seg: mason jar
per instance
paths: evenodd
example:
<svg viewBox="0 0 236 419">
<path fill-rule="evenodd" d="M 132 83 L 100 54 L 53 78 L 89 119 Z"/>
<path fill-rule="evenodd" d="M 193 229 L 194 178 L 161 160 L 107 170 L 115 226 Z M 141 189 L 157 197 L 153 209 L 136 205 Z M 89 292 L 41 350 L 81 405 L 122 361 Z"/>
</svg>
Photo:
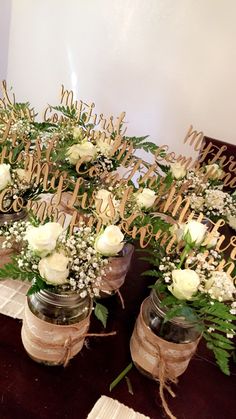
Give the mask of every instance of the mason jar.
<svg viewBox="0 0 236 419">
<path fill-rule="evenodd" d="M 90 297 L 81 298 L 77 293 L 57 293 L 47 290 L 42 290 L 34 294 L 28 296 L 25 308 L 21 335 L 24 347 L 29 356 L 36 361 L 49 365 L 67 365 L 68 361 L 78 353 L 82 349 L 85 337 L 89 327 L 92 303 Z"/>
<path fill-rule="evenodd" d="M 141 306 L 140 313 L 137 319 L 131 339 L 130 344 L 131 356 L 136 367 L 144 374 L 154 379 L 159 379 L 160 369 L 167 375 L 167 379 L 174 379 L 183 373 L 186 369 L 192 356 L 195 353 L 201 334 L 198 323 L 191 323 L 181 317 L 176 317 L 166 322 L 163 321 L 168 309 L 162 307 L 160 298 L 154 289 L 148 298 L 146 298 Z"/>
<path fill-rule="evenodd" d="M 126 276 L 130 267 L 132 257 L 134 250 L 134 245 L 130 243 L 126 243 L 123 248 L 119 255 L 115 256 L 109 257 L 108 262 L 104 269 L 104 274 L 99 285 L 100 293 L 100 297 L 103 298 L 115 294 L 120 288 L 124 284 Z"/>
</svg>

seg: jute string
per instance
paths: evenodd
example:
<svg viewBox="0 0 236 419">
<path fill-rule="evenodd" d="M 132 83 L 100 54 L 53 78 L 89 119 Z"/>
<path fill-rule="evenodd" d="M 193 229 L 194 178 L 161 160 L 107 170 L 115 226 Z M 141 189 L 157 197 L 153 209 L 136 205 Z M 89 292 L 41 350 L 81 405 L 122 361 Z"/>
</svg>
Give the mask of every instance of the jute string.
<svg viewBox="0 0 236 419">
<path fill-rule="evenodd" d="M 65 353 L 60 362 L 64 367 L 66 367 L 72 357 L 72 349 L 75 343 L 75 340 L 72 339 L 70 335 L 69 338 L 66 340 L 64 345 Z M 106 337 L 116 335 L 117 332 L 115 330 L 114 332 L 104 333 L 88 333 L 81 335 L 81 339 L 83 339 L 89 337 Z M 79 338 L 78 342 L 80 340 Z"/>
</svg>

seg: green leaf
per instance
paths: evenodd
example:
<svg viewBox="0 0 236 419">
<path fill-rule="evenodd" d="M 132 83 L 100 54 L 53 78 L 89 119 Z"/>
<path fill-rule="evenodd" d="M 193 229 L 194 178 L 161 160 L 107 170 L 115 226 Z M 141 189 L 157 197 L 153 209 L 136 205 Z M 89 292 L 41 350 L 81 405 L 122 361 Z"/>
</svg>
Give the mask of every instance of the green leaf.
<svg viewBox="0 0 236 419">
<path fill-rule="evenodd" d="M 159 278 L 160 277 L 160 273 L 155 270 L 148 270 L 146 271 L 141 273 L 141 276 L 148 276 L 155 277 Z"/>
<path fill-rule="evenodd" d="M 131 369 L 133 367 L 133 363 L 131 362 L 118 376 L 110 385 L 109 387 L 110 393 L 116 385 L 122 380 Z"/>
<path fill-rule="evenodd" d="M 38 292 L 41 290 L 46 289 L 50 289 L 54 287 L 50 286 L 43 280 L 39 277 L 37 277 L 35 281 L 31 287 L 29 289 L 27 293 L 28 296 Z"/>
<path fill-rule="evenodd" d="M 212 339 L 213 338 L 223 342 L 232 344 L 233 346 L 233 344 L 232 340 L 231 340 L 223 335 L 215 332 L 211 332 Z"/>
<path fill-rule="evenodd" d="M 108 310 L 105 306 L 101 304 L 96 302 L 95 308 L 94 312 L 96 317 L 101 321 L 105 329 L 106 325 L 108 316 Z"/>
<path fill-rule="evenodd" d="M 218 348 L 213 348 L 213 351 L 216 358 L 217 363 L 224 374 L 225 373 L 226 375 L 230 375 L 229 364 L 229 359 L 230 355 L 226 350 Z"/>
<path fill-rule="evenodd" d="M 130 143 L 131 143 L 135 150 L 142 149 L 147 152 L 151 152 L 152 154 L 156 154 L 155 153 L 159 148 L 155 143 L 148 141 L 144 141 L 149 137 L 147 136 L 143 136 L 141 137 L 124 137 L 124 140 L 126 140 Z"/>
<path fill-rule="evenodd" d="M 205 317 L 205 320 L 210 322 L 213 325 L 215 324 L 220 326 L 224 328 L 225 328 L 226 332 L 228 330 L 236 330 L 236 325 L 232 324 L 234 323 L 226 322 L 228 321 L 222 319 L 222 320 L 217 317 L 207 317 L 209 316 Z M 213 327 L 215 326 L 211 326 Z"/>
<path fill-rule="evenodd" d="M 174 318 L 175 317 L 180 317 L 182 312 L 182 307 L 181 305 L 179 306 L 175 306 L 168 311 L 165 315 L 164 322 L 165 323 Z"/>
</svg>

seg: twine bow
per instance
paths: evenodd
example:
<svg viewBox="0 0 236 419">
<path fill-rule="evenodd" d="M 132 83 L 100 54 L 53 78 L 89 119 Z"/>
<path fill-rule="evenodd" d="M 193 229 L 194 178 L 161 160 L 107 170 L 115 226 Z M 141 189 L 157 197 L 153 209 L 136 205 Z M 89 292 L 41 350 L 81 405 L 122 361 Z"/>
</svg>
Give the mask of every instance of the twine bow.
<svg viewBox="0 0 236 419">
<path fill-rule="evenodd" d="M 108 333 L 100 333 L 102 334 L 96 333 L 87 333 L 80 336 L 80 337 L 76 339 L 72 339 L 71 335 L 67 338 L 63 346 L 65 350 L 65 352 L 59 362 L 61 364 L 65 367 L 67 366 L 69 362 L 72 357 L 72 352 L 73 346 L 81 340 L 87 337 L 104 337 L 116 335 L 116 331 Z"/>
</svg>

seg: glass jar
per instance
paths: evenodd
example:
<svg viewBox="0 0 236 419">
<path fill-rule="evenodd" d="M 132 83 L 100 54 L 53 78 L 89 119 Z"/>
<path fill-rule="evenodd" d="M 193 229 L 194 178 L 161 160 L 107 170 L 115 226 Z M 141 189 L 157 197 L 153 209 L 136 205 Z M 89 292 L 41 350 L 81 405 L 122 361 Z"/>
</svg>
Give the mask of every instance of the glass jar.
<svg viewBox="0 0 236 419">
<path fill-rule="evenodd" d="M 100 297 L 104 298 L 108 296 L 112 295 L 117 292 L 124 283 L 127 273 L 130 267 L 132 257 L 134 250 L 134 246 L 127 242 L 118 256 L 113 256 L 109 258 L 109 263 L 104 267 L 105 274 L 102 278 L 101 282 L 99 286 L 100 290 Z"/>
<path fill-rule="evenodd" d="M 27 214 L 26 210 L 22 210 L 18 212 L 6 213 L 0 213 L 0 226 L 3 226 L 6 222 L 9 224 L 11 224 L 15 222 L 16 221 L 24 220 L 26 218 Z"/>
<path fill-rule="evenodd" d="M 160 299 L 154 289 L 148 298 L 145 299 L 141 307 L 139 316 L 138 316 L 131 339 L 130 344 L 131 357 L 136 367 L 144 374 L 152 379 L 159 380 L 160 375 L 165 377 L 165 380 L 174 380 L 185 371 L 191 358 L 195 352 L 201 335 L 197 324 L 190 323 L 183 318 L 174 318 L 164 324 L 164 318 L 167 308 L 162 308 Z"/>
<path fill-rule="evenodd" d="M 23 344 L 30 357 L 36 361 L 49 365 L 67 365 L 68 361 L 78 353 L 82 349 L 85 337 L 89 327 L 92 304 L 90 297 L 82 298 L 78 294 L 72 293 L 57 293 L 47 290 L 42 290 L 38 292 L 27 297 L 21 335 Z"/>
<path fill-rule="evenodd" d="M 48 290 L 41 290 L 40 292 L 32 294 L 27 297 L 29 307 L 32 313 L 40 319 L 50 323 L 61 325 L 67 325 L 79 322 L 87 317 L 91 304 L 90 298 L 86 296 L 83 300 L 78 294 L 74 293 L 55 293 Z"/>
<path fill-rule="evenodd" d="M 149 326 L 153 333 L 159 336 L 167 341 L 175 343 L 187 343 L 191 342 L 195 340 L 199 337 L 200 333 L 195 323 L 191 323 L 187 321 L 182 317 L 176 317 L 164 323 L 164 318 L 169 308 L 161 306 L 161 301 L 156 291 L 152 290 L 149 298 L 143 306 L 143 316 L 145 323 Z"/>
</svg>

